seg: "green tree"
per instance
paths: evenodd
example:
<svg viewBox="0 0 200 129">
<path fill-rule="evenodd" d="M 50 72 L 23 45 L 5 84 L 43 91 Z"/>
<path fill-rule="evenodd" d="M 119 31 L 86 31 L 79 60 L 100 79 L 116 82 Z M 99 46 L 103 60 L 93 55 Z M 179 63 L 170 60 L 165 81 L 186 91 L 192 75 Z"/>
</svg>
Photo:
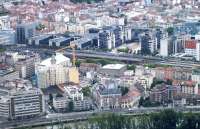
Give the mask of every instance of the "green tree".
<svg viewBox="0 0 200 129">
<path fill-rule="evenodd" d="M 159 113 L 155 113 L 150 116 L 153 123 L 154 129 L 176 129 L 176 126 L 178 122 L 180 117 L 179 117 L 178 113 L 174 112 L 176 111 L 170 110 L 167 110 L 163 111 Z"/>
<path fill-rule="evenodd" d="M 127 65 L 127 70 L 131 70 L 135 71 L 136 66 L 134 65 Z"/>
<path fill-rule="evenodd" d="M 142 96 L 139 101 L 139 108 L 140 106 L 147 107 L 155 107 L 160 105 L 160 103 L 158 102 L 151 102 L 149 97 L 145 98 L 145 100 Z"/>
<path fill-rule="evenodd" d="M 67 127 L 64 127 L 64 129 L 73 129 L 69 126 L 65 126 Z"/>
<path fill-rule="evenodd" d="M 3 52 L 7 51 L 6 50 L 6 48 L 0 45 L 0 53 Z"/>
<path fill-rule="evenodd" d="M 70 112 L 74 110 L 74 102 L 72 101 L 70 101 L 68 105 L 68 109 Z"/>
<path fill-rule="evenodd" d="M 81 61 L 80 60 L 76 60 L 75 65 L 76 67 L 80 67 Z"/>
<path fill-rule="evenodd" d="M 70 0 L 71 2 L 76 3 L 86 3 L 90 4 L 94 2 L 97 2 L 95 3 L 100 2 L 105 1 L 103 0 Z"/>
<path fill-rule="evenodd" d="M 128 53 L 129 51 L 128 47 L 125 48 L 117 49 L 118 52 Z"/>
<path fill-rule="evenodd" d="M 38 31 L 45 29 L 45 25 L 44 25 L 40 23 L 37 27 L 36 25 L 36 30 L 40 30 Z"/>
<path fill-rule="evenodd" d="M 178 128 L 183 129 L 199 129 L 200 127 L 199 123 L 198 125 L 199 121 L 199 116 L 196 115 L 191 113 L 187 113 L 189 114 L 185 114 L 183 118 L 183 121 L 180 127 Z"/>
<path fill-rule="evenodd" d="M 168 85 L 172 85 L 172 80 L 168 79 L 166 81 L 167 86 Z"/>
<path fill-rule="evenodd" d="M 122 96 L 128 93 L 129 92 L 129 88 L 127 87 L 120 86 L 122 87 L 120 87 L 122 95 Z"/>
<path fill-rule="evenodd" d="M 166 83 L 164 81 L 156 78 L 153 78 L 153 83 L 151 85 L 151 90 L 153 88 L 158 84 Z"/>
<path fill-rule="evenodd" d="M 50 104 L 54 103 L 53 102 L 53 96 L 54 95 L 50 94 L 49 95 Z"/>
<path fill-rule="evenodd" d="M 168 27 L 167 30 L 168 35 L 170 36 L 174 34 L 174 28 L 172 27 Z"/>
<path fill-rule="evenodd" d="M 91 91 L 89 86 L 85 86 L 87 87 L 83 87 L 81 91 L 82 91 L 83 95 L 89 97 L 91 95 Z"/>
</svg>

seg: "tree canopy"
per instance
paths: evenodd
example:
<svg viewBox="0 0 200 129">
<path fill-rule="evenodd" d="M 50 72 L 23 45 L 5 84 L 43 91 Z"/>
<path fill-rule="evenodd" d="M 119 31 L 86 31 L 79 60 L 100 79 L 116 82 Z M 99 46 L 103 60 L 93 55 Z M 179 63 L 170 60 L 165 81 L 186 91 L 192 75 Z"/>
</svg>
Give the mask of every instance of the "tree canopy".
<svg viewBox="0 0 200 129">
<path fill-rule="evenodd" d="M 70 0 L 71 2 L 76 3 L 90 3 L 88 4 L 92 3 L 95 3 L 105 1 L 103 0 Z"/>
</svg>

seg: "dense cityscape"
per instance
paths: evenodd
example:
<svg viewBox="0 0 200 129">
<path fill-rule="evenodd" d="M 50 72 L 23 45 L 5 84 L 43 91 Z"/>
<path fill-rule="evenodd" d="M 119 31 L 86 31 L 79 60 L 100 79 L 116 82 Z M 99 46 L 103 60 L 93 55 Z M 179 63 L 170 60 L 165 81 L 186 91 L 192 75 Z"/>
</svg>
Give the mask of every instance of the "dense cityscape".
<svg viewBox="0 0 200 129">
<path fill-rule="evenodd" d="M 200 129 L 200 83 L 200 0 L 0 0 L 0 129 L 45 129 L 49 128 L 54 129 Z"/>
</svg>

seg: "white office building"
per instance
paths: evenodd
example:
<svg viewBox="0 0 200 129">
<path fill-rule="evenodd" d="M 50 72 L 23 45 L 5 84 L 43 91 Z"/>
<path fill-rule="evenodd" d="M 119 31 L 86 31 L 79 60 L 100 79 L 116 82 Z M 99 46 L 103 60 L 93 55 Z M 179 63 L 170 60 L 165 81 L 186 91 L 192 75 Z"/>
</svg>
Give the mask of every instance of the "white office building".
<svg viewBox="0 0 200 129">
<path fill-rule="evenodd" d="M 169 47 L 168 43 L 169 45 L 168 40 L 168 38 L 164 38 L 166 39 L 161 39 L 160 48 L 160 55 L 164 57 L 167 57 L 169 55 L 168 50 L 168 45 Z"/>
</svg>

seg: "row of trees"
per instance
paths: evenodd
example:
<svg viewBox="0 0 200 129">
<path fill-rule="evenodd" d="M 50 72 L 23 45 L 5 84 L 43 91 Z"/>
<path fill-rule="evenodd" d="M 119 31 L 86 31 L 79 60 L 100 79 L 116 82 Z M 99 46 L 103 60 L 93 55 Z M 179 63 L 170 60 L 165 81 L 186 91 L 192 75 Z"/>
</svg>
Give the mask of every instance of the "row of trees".
<svg viewBox="0 0 200 129">
<path fill-rule="evenodd" d="M 118 61 L 106 59 L 89 59 L 91 58 L 85 60 L 86 63 L 90 63 L 101 64 L 103 66 L 109 64 L 113 64 L 120 63 Z"/>
<path fill-rule="evenodd" d="M 76 124 L 75 129 L 200 129 L 200 114 L 187 113 L 185 114 L 176 112 L 172 110 L 166 110 L 159 113 L 153 113 L 148 115 L 138 116 L 131 116 L 129 115 L 125 116 L 113 114 L 105 114 L 100 116 L 96 116 L 90 119 L 88 123 L 86 124 Z M 59 129 L 73 129 L 70 127 L 63 127 Z"/>
<path fill-rule="evenodd" d="M 86 3 L 90 3 L 88 4 L 92 3 L 101 2 L 105 0 L 70 0 L 71 2 L 76 3 L 84 3 L 82 2 Z"/>
</svg>

